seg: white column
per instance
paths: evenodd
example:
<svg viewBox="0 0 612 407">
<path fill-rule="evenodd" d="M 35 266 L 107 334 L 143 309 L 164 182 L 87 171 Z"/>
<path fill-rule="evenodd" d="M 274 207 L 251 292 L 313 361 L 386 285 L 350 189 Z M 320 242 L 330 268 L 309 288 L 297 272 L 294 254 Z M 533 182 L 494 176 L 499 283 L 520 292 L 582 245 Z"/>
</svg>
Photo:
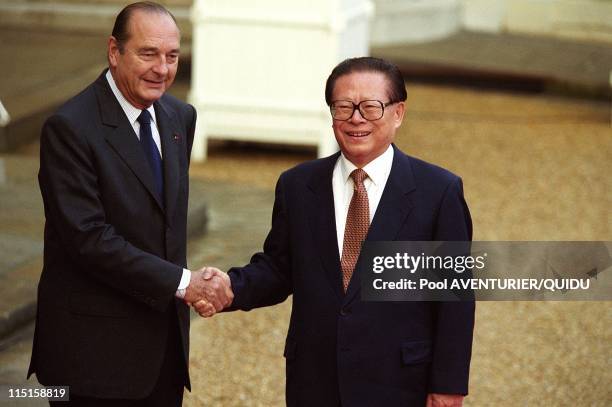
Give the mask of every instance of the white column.
<svg viewBox="0 0 612 407">
<path fill-rule="evenodd" d="M 324 101 L 325 81 L 334 65 L 346 57 L 367 55 L 369 51 L 368 42 L 368 20 L 373 10 L 370 0 L 263 0 L 255 2 L 248 0 L 195 0 L 191 15 L 193 28 L 192 83 L 189 99 L 198 111 L 198 123 L 192 156 L 194 160 L 201 161 L 206 159 L 208 138 L 227 139 L 317 146 L 319 156 L 328 155 L 337 149 L 333 136 L 328 109 Z"/>
</svg>

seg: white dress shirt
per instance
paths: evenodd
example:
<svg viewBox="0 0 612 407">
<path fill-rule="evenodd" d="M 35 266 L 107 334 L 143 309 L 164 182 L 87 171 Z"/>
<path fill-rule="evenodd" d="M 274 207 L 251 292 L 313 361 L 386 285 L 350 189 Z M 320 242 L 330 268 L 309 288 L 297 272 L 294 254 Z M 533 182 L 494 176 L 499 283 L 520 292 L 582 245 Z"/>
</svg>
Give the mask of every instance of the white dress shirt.
<svg viewBox="0 0 612 407">
<path fill-rule="evenodd" d="M 354 183 L 350 175 L 357 167 L 341 154 L 334 167 L 332 178 L 332 184 L 334 200 L 335 219 L 339 254 L 341 258 L 342 253 L 346 220 L 350 203 L 354 190 Z M 388 149 L 382 154 L 362 168 L 369 175 L 364 181 L 364 185 L 368 195 L 370 224 L 373 219 L 389 176 L 393 160 L 394 150 L 390 144 Z"/>
<path fill-rule="evenodd" d="M 109 68 L 106 74 L 106 78 L 113 93 L 133 128 L 137 138 L 140 139 L 140 123 L 138 122 L 138 118 L 142 111 L 142 110 L 134 106 L 129 102 L 127 100 L 118 88 Z M 155 110 L 152 104 L 147 109 L 151 115 L 151 130 L 153 138 L 161 157 L 163 158 L 160 135 L 157 126 Z M 183 269 L 182 276 L 178 286 L 176 295 L 180 298 L 184 298 L 184 291 L 190 283 L 191 273 L 189 269 Z"/>
<path fill-rule="evenodd" d="M 129 102 L 125 98 L 118 88 L 109 69 L 106 74 L 106 77 L 112 91 L 122 108 L 134 130 L 135 133 L 138 139 L 140 139 L 140 123 L 138 122 L 138 118 L 142 111 L 141 109 L 135 107 Z M 152 104 L 147 109 L 151 116 L 151 130 L 153 138 L 161 157 L 163 158 L 162 152 L 160 135 L 157 127 L 155 110 Z"/>
</svg>

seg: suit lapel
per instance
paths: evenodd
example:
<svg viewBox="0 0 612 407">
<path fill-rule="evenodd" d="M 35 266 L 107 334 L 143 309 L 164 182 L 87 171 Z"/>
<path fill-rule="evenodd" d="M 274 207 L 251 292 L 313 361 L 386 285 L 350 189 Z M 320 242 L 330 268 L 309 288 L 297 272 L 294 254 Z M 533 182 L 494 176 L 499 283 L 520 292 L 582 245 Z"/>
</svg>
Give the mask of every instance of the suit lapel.
<svg viewBox="0 0 612 407">
<path fill-rule="evenodd" d="M 334 166 L 339 156 L 339 152 L 330 157 L 322 160 L 321 165 L 313 174 L 308 183 L 308 187 L 314 196 L 314 199 L 307 199 L 308 220 L 313 236 L 313 240 L 317 246 L 317 251 L 320 255 L 326 276 L 334 292 L 340 300 L 342 296 L 342 287 L 341 268 L 337 241 L 333 191 L 332 186 L 332 175 Z"/>
<path fill-rule="evenodd" d="M 394 156 L 391 171 L 366 238 L 367 241 L 391 241 L 395 240 L 404 223 L 406 218 L 414 206 L 410 196 L 412 191 L 416 190 L 416 186 L 410 163 L 409 158 L 393 145 L 394 151 Z M 345 298 L 345 303 L 352 301 L 360 290 L 361 283 L 359 277 L 359 273 L 354 273 L 347 289 L 347 294 Z"/>
<path fill-rule="evenodd" d="M 145 187 L 151 196 L 157 203 L 160 209 L 163 210 L 163 206 L 157 197 L 153 175 L 144 152 L 132 127 L 111 90 L 105 77 L 106 70 L 95 82 L 95 86 L 102 122 L 105 127 L 105 137 L 107 141 Z"/>
<path fill-rule="evenodd" d="M 163 154 L 164 190 L 165 196 L 164 196 L 166 212 L 166 222 L 170 225 L 174 212 L 178 194 L 179 182 L 179 145 L 176 139 L 179 134 L 179 128 L 173 115 L 170 114 L 170 110 L 166 107 L 162 100 L 154 103 L 158 128 L 160 136 Z"/>
</svg>

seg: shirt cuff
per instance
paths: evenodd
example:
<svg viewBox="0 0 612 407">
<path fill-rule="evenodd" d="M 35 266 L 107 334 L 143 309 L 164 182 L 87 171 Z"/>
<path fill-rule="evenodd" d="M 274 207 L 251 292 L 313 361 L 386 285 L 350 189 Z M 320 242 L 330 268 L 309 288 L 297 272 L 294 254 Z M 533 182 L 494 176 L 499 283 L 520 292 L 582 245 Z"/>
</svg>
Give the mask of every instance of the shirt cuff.
<svg viewBox="0 0 612 407">
<path fill-rule="evenodd" d="M 187 269 L 183 269 L 182 275 L 177 290 L 175 294 L 175 296 L 181 299 L 183 299 L 185 295 L 186 289 L 188 286 L 190 282 L 191 276 L 191 271 Z"/>
</svg>

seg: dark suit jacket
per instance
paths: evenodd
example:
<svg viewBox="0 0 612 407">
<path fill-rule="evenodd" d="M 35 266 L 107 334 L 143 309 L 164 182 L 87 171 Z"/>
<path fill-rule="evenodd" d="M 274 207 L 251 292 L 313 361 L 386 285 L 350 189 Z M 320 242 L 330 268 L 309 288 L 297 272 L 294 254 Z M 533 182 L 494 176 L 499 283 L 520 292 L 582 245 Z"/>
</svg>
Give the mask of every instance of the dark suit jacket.
<svg viewBox="0 0 612 407">
<path fill-rule="evenodd" d="M 279 303 L 293 293 L 293 305 L 284 354 L 286 358 L 286 397 L 288 406 L 346 407 L 369 406 L 424 406 L 427 393 L 467 394 L 474 316 L 474 302 L 361 302 L 358 274 L 354 274 L 345 296 L 343 291 L 336 233 L 332 184 L 332 171 L 339 154 L 330 157 L 302 164 L 282 174 L 277 184 L 271 229 L 264 245 L 264 252 L 254 255 L 249 265 L 229 271 L 235 296 L 231 309 L 245 310 Z M 463 195 L 461 179 L 446 170 L 405 155 L 394 146 L 395 152 L 391 172 L 366 240 L 379 241 L 471 240 L 472 232 L 471 219 Z"/>
<path fill-rule="evenodd" d="M 188 166 L 196 118 L 194 107 L 166 95 L 154 104 L 162 144 L 165 187 L 164 203 L 156 199 L 152 172 L 134 131 L 110 88 L 103 73 L 96 81 L 64 105 L 46 121 L 42 129 L 39 180 L 45 210 L 44 265 L 38 289 L 38 307 L 32 357 L 28 376 L 35 371 L 40 382 L 46 385 L 69 385 L 72 393 L 84 396 L 110 398 L 143 398 L 151 391 L 159 374 L 171 323 L 178 321 L 182 339 L 182 353 L 188 361 L 189 312 L 187 305 L 174 297 L 186 259 L 186 226 L 188 191 Z M 176 372 L 184 375 L 188 386 L 188 372 Z"/>
</svg>

